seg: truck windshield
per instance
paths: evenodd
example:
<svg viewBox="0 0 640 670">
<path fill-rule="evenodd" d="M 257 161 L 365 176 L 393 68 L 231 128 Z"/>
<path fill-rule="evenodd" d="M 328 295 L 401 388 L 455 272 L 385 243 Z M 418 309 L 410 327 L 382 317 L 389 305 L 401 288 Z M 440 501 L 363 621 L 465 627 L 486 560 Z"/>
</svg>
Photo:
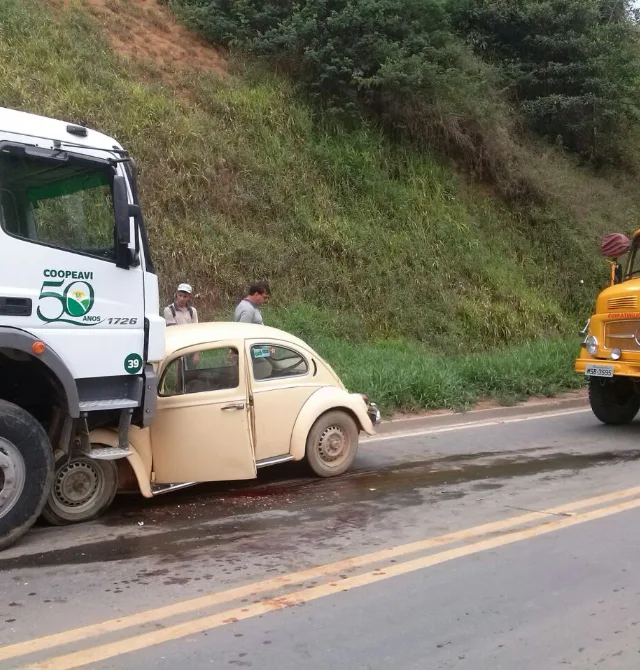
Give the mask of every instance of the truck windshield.
<svg viewBox="0 0 640 670">
<path fill-rule="evenodd" d="M 104 165 L 87 159 L 75 160 L 67 154 L 63 154 L 64 158 L 56 160 L 4 151 L 0 151 L 0 224 L 7 233 L 30 241 L 98 257 L 107 260 L 115 260 L 113 204 L 110 180 L 112 169 L 105 161 Z"/>
</svg>

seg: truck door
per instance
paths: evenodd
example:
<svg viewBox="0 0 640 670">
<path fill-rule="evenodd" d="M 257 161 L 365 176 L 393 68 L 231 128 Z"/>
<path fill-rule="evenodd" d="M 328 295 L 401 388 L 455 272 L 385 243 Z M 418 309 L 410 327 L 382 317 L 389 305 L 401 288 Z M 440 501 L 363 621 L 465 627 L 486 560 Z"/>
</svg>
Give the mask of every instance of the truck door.
<svg viewBox="0 0 640 670">
<path fill-rule="evenodd" d="M 113 178 L 126 179 L 122 166 L 109 162 L 105 153 L 93 156 L 29 147 L 17 147 L 3 142 L 0 153 L 0 246 L 3 258 L 0 274 L 0 319 L 2 324 L 29 331 L 42 340 L 62 358 L 76 380 L 87 378 L 100 381 L 102 397 L 124 394 L 122 381 L 142 371 L 144 351 L 144 305 L 143 264 L 135 261 L 120 268 L 117 263 L 119 248 L 114 223 Z M 135 226 L 131 217 L 129 249 L 133 260 L 137 244 Z"/>
</svg>

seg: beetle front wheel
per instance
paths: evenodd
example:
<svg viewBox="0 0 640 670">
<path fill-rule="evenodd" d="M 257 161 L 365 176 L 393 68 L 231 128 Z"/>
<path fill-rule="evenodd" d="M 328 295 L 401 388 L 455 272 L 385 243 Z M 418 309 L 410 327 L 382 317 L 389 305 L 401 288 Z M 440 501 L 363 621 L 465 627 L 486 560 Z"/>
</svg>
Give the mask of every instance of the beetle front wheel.
<svg viewBox="0 0 640 670">
<path fill-rule="evenodd" d="M 306 443 L 306 460 L 312 471 L 320 477 L 330 477 L 342 474 L 350 467 L 354 460 L 358 449 L 358 428 L 351 416 L 342 411 L 330 411 L 320 417 L 311 428 Z"/>
<path fill-rule="evenodd" d="M 116 494 L 118 486 L 117 468 L 113 460 L 94 460 L 84 455 L 69 460 L 65 458 L 59 463 L 55 473 L 53 487 L 41 515 L 52 525 L 66 525 L 88 521 L 100 515 L 112 502 Z"/>
</svg>

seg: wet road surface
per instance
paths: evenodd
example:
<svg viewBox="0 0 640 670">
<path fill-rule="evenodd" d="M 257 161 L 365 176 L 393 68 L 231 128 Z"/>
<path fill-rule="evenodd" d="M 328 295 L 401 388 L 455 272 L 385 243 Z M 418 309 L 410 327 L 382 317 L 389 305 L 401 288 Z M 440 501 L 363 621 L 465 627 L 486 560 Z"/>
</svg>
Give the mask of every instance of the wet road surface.
<svg viewBox="0 0 640 670">
<path fill-rule="evenodd" d="M 26 667 L 32 662 L 59 658 L 36 667 L 162 668 L 166 667 L 343 668 L 486 668 L 640 668 L 640 639 L 635 622 L 640 620 L 640 579 L 633 567 L 639 549 L 640 487 L 640 423 L 616 428 L 602 426 L 587 412 L 573 411 L 555 415 L 509 420 L 499 424 L 445 427 L 425 434 L 364 441 L 354 470 L 337 480 L 314 480 L 298 465 L 265 471 L 257 484 L 204 485 L 151 500 L 123 495 L 104 520 L 70 528 L 37 527 L 17 546 L 0 554 L 0 644 L 9 646 L 36 639 L 31 646 L 0 648 L 0 668 Z M 143 611 L 151 613 L 98 629 L 76 630 Z M 571 502 L 591 500 L 572 511 Z M 45 636 L 72 630 L 53 640 Z"/>
</svg>

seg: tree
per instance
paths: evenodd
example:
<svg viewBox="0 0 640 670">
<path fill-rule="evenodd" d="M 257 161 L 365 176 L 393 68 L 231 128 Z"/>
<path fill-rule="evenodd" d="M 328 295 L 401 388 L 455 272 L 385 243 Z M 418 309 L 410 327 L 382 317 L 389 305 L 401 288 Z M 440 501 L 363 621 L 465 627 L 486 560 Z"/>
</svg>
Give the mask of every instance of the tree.
<svg viewBox="0 0 640 670">
<path fill-rule="evenodd" d="M 637 26 L 629 0 L 454 0 L 452 7 L 457 31 L 477 52 L 501 68 L 510 95 L 534 129 L 550 140 L 597 163 L 623 161 L 628 130 L 640 119 L 640 55 Z"/>
<path fill-rule="evenodd" d="M 419 145 L 443 152 L 481 179 L 502 181 L 509 170 L 504 166 L 512 157 L 505 152 L 507 129 L 503 104 L 494 84 L 493 69 L 483 64 L 453 31 L 449 12 L 443 0 L 172 0 L 180 5 L 188 20 L 211 40 L 268 58 L 288 72 L 319 105 L 323 112 L 346 118 L 364 116 L 380 123 L 394 135 L 407 138 Z"/>
</svg>

